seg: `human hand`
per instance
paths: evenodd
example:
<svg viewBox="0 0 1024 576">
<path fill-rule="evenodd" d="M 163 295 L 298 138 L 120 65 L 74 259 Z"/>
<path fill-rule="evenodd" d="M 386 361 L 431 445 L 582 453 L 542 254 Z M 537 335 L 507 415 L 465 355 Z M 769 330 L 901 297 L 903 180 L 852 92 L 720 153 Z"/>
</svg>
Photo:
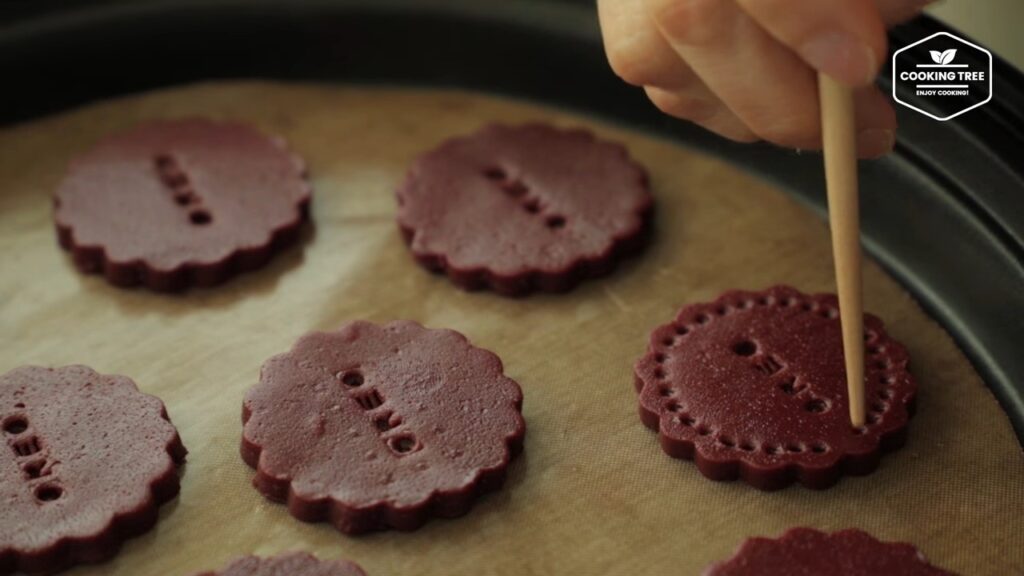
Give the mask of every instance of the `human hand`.
<svg viewBox="0 0 1024 576">
<path fill-rule="evenodd" d="M 858 155 L 864 158 L 878 157 L 891 151 L 895 141 L 896 119 L 891 103 L 873 83 L 887 52 L 886 27 L 914 17 L 930 0 L 597 0 L 606 53 L 612 68 L 625 82 L 642 87 L 653 104 L 667 114 L 696 123 L 727 138 L 742 142 L 765 140 L 790 148 L 819 149 L 822 144 L 816 73 L 821 72 L 854 89 L 858 135 Z"/>
</svg>

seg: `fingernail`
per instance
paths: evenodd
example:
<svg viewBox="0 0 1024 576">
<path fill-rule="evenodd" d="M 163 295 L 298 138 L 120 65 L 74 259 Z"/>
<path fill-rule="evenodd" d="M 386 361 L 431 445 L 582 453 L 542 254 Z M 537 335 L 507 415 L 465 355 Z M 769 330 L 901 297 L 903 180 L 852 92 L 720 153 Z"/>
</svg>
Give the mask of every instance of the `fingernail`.
<svg viewBox="0 0 1024 576">
<path fill-rule="evenodd" d="M 831 31 L 816 35 L 800 47 L 799 52 L 802 58 L 816 70 L 849 85 L 857 86 L 873 82 L 878 63 L 875 55 L 869 46 L 850 33 L 843 31 Z"/>
<path fill-rule="evenodd" d="M 867 129 L 860 132 L 857 137 L 857 148 L 858 156 L 862 158 L 871 159 L 880 157 L 892 151 L 895 143 L 895 135 L 894 131 L 886 129 Z"/>
</svg>

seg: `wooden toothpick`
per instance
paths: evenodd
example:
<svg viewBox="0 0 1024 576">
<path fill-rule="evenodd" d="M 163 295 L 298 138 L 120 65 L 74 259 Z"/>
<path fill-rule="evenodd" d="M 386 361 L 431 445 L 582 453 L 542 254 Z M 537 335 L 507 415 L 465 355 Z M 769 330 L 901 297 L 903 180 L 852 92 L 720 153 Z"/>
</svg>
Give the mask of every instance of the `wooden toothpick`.
<svg viewBox="0 0 1024 576">
<path fill-rule="evenodd" d="M 829 211 L 847 381 L 850 419 L 853 426 L 859 427 L 865 424 L 864 378 L 864 356 L 861 263 L 857 167 L 854 106 L 851 90 L 822 74 L 818 74 L 825 170 Z"/>
</svg>

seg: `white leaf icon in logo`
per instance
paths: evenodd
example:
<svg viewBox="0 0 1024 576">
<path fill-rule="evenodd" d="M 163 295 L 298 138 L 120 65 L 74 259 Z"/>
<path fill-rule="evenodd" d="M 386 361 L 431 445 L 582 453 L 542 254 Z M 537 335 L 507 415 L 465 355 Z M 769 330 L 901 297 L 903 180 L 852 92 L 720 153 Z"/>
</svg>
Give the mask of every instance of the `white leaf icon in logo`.
<svg viewBox="0 0 1024 576">
<path fill-rule="evenodd" d="M 933 60 L 937 64 L 942 64 L 943 53 L 935 50 L 930 50 L 930 54 Z"/>
<path fill-rule="evenodd" d="M 949 64 L 954 58 L 957 51 L 956 49 L 949 49 L 941 54 L 941 64 Z"/>
</svg>

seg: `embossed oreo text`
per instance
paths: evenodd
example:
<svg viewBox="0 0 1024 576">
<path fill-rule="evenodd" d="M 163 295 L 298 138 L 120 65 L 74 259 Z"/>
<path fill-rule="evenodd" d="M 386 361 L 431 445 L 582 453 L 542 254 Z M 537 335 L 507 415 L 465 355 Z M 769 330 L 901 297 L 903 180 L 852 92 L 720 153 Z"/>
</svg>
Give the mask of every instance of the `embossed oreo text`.
<svg viewBox="0 0 1024 576">
<path fill-rule="evenodd" d="M 386 400 L 376 388 L 366 385 L 363 374 L 357 370 L 347 370 L 337 374 L 338 379 L 344 388 L 347 396 L 366 412 L 379 432 L 380 437 L 394 454 L 401 456 L 418 450 L 422 447 L 415 435 L 407 431 L 395 431 L 402 423 L 402 417 L 386 406 Z"/>
<path fill-rule="evenodd" d="M 484 170 L 483 176 L 498 186 L 507 195 L 521 202 L 523 209 L 529 213 L 543 218 L 544 223 L 549 229 L 556 230 L 566 227 L 567 222 L 564 216 L 550 212 L 539 197 L 531 193 L 530 188 L 520 179 L 511 177 L 503 168 L 493 167 Z"/>
<path fill-rule="evenodd" d="M 175 202 L 187 210 L 190 222 L 195 225 L 200 226 L 212 223 L 212 214 L 203 206 L 203 202 L 196 192 L 188 176 L 176 158 L 168 154 L 160 154 L 153 158 L 154 167 L 161 181 L 171 192 Z"/>
<path fill-rule="evenodd" d="M 51 457 L 45 443 L 40 437 L 25 412 L 23 402 L 15 405 L 16 412 L 3 418 L 1 427 L 8 447 L 13 453 L 15 462 L 19 467 L 26 482 L 27 489 L 31 491 L 36 501 L 42 505 L 59 500 L 65 495 L 65 490 L 55 469 L 59 463 Z"/>
</svg>

